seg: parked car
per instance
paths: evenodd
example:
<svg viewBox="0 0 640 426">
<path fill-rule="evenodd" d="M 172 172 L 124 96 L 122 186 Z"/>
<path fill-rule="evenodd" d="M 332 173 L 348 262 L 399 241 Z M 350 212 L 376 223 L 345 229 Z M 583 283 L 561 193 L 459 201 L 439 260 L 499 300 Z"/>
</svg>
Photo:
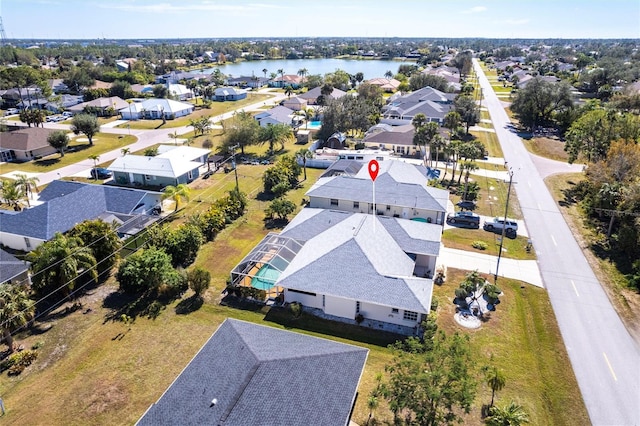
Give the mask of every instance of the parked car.
<svg viewBox="0 0 640 426">
<path fill-rule="evenodd" d="M 112 173 L 108 170 L 104 168 L 93 168 L 90 173 L 91 177 L 95 179 L 107 179 L 112 177 Z"/>
<path fill-rule="evenodd" d="M 515 238 L 517 235 L 518 225 L 516 221 L 508 218 L 507 219 L 495 217 L 492 221 L 486 221 L 483 225 L 483 229 L 487 231 L 494 232 L 502 233 L 504 227 L 506 237 Z"/>
<path fill-rule="evenodd" d="M 68 111 L 64 111 L 62 114 L 63 117 L 65 117 L 65 119 L 73 117 L 74 114 L 73 113 Z"/>
<path fill-rule="evenodd" d="M 459 207 L 464 210 L 474 210 L 476 207 L 476 203 L 475 201 L 467 200 L 462 200 L 455 204 Z"/>
<path fill-rule="evenodd" d="M 446 220 L 448 224 L 457 225 L 478 229 L 480 226 L 480 217 L 476 214 L 466 211 L 460 211 L 453 214 L 449 214 Z"/>
<path fill-rule="evenodd" d="M 16 108 L 10 108 L 6 110 L 4 114 L 5 116 L 14 115 L 19 113 L 19 110 Z"/>
</svg>

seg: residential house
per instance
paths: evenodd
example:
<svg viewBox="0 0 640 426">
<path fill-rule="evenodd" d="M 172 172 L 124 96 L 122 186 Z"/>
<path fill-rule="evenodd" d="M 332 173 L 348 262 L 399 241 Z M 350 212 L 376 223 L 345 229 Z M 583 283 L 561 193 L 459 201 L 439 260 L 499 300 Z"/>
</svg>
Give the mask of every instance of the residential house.
<svg viewBox="0 0 640 426">
<path fill-rule="evenodd" d="M 241 89 L 234 87 L 219 87 L 214 90 L 213 100 L 218 101 L 234 101 L 244 99 L 247 97 L 247 90 Z"/>
<path fill-rule="evenodd" d="M 52 80 L 48 80 L 48 82 L 49 86 L 54 94 L 59 94 L 68 93 L 69 91 L 69 87 L 65 84 L 64 83 L 63 79 L 50 79 Z"/>
<path fill-rule="evenodd" d="M 153 92 L 153 88 L 154 86 L 150 84 L 132 84 L 131 86 L 131 90 L 136 93 L 143 94 L 152 94 Z"/>
<path fill-rule="evenodd" d="M 83 102 L 83 97 L 78 95 L 63 94 L 56 97 L 54 101 L 49 101 L 45 106 L 48 111 L 55 113 L 59 113 L 71 107 L 79 104 Z"/>
<path fill-rule="evenodd" d="M 276 106 L 268 110 L 258 113 L 254 117 L 259 123 L 261 127 L 267 127 L 267 125 L 283 124 L 292 125 L 296 116 L 294 111 L 290 109 L 283 106 Z"/>
<path fill-rule="evenodd" d="M 317 426 L 348 426 L 356 398 L 358 385 L 368 354 L 368 349 L 303 334 L 228 318 L 219 327 L 155 404 L 148 409 L 137 423 L 138 426 L 165 424 L 217 425 L 234 426 L 269 424 L 291 425 L 306 424 Z"/>
<path fill-rule="evenodd" d="M 226 81 L 226 84 L 230 86 L 235 86 L 243 88 L 249 87 L 253 89 L 258 89 L 267 85 L 270 79 L 263 77 L 259 77 L 255 75 L 251 76 L 229 77 Z"/>
<path fill-rule="evenodd" d="M 454 90 L 457 91 L 461 90 L 460 75 L 457 68 L 443 65 L 438 67 L 428 66 L 421 72 L 428 75 L 433 75 L 441 77 L 445 79 L 449 83 L 449 87 Z"/>
<path fill-rule="evenodd" d="M 294 111 L 299 111 L 307 109 L 308 101 L 305 99 L 295 96 L 293 97 L 285 99 L 282 103 L 282 107 L 283 106 L 290 109 Z"/>
<path fill-rule="evenodd" d="M 271 298 L 283 293 L 285 303 L 299 302 L 310 313 L 333 320 L 385 330 L 407 335 L 418 334 L 420 324 L 429 312 L 433 288 L 432 275 L 440 248 L 441 226 L 403 219 L 324 209 L 304 208 L 280 234 L 270 233 L 232 270 L 231 280 L 234 285 L 247 285 L 265 290 Z"/>
<path fill-rule="evenodd" d="M 317 99 L 321 94 L 321 87 L 317 87 L 297 96 L 304 100 L 306 100 L 308 105 L 317 105 Z M 332 92 L 326 96 L 330 99 L 337 99 L 347 94 L 343 91 L 336 88 L 334 88 Z"/>
<path fill-rule="evenodd" d="M 28 272 L 29 266 L 28 262 L 20 260 L 6 251 L 0 248 L 0 284 L 29 285 L 30 281 Z"/>
<path fill-rule="evenodd" d="M 55 130 L 36 127 L 24 127 L 16 130 L 0 133 L 0 161 L 4 162 L 13 161 L 28 161 L 56 153 L 58 151 L 50 146 L 47 141 L 48 136 Z"/>
<path fill-rule="evenodd" d="M 444 225 L 449 192 L 444 190 L 428 186 L 427 170 L 424 166 L 411 164 L 398 160 L 379 161 L 379 173 L 375 181 L 375 210 L 378 215 L 397 217 L 408 219 L 420 218 L 428 222 Z M 332 209 L 352 212 L 373 213 L 374 209 L 373 186 L 366 165 L 362 162 L 362 166 L 355 176 L 343 176 L 321 177 L 305 194 L 309 199 L 309 207 Z"/>
<path fill-rule="evenodd" d="M 27 108 L 32 108 L 37 106 L 46 104 L 47 99 L 43 97 L 40 87 L 36 86 L 30 86 L 32 87 L 14 88 L 7 89 L 2 93 L 3 109 L 14 107 L 22 109 Z"/>
<path fill-rule="evenodd" d="M 110 115 L 110 111 L 116 112 L 117 111 L 128 106 L 127 102 L 119 97 L 116 96 L 112 97 L 103 97 L 95 99 L 91 101 L 85 102 L 69 107 L 67 110 L 75 114 L 84 112 L 88 110 L 94 112 L 99 116 Z"/>
<path fill-rule="evenodd" d="M 102 185 L 89 184 L 78 182 L 54 180 L 39 193 L 38 202 L 32 203 L 33 207 L 18 212 L 0 211 L 0 243 L 15 250 L 30 251 L 51 238 L 58 232 L 65 233 L 77 224 L 86 220 L 101 219 L 111 223 L 115 221 L 119 225 L 118 232 L 122 235 L 131 235 L 158 219 L 153 213 L 161 206 L 161 193 Z"/>
<path fill-rule="evenodd" d="M 167 90 L 170 96 L 176 100 L 180 101 L 184 101 L 190 99 L 194 97 L 192 90 L 181 84 L 167 84 Z"/>
<path fill-rule="evenodd" d="M 388 124 L 380 123 L 373 126 L 366 132 L 362 142 L 369 148 L 385 150 L 389 150 L 398 155 L 411 156 L 419 156 L 421 148 L 413 144 L 413 138 L 415 134 L 415 127 L 409 123 L 396 126 L 392 126 Z M 448 139 L 449 137 L 448 131 L 441 126 L 438 131 L 443 138 Z"/>
<path fill-rule="evenodd" d="M 284 88 L 288 86 L 292 87 L 294 89 L 298 89 L 302 86 L 303 80 L 301 76 L 293 74 L 285 74 L 274 78 L 269 81 L 269 86 L 272 87 Z"/>
<path fill-rule="evenodd" d="M 386 78 L 374 78 L 366 81 L 369 84 L 380 87 L 383 91 L 388 92 L 393 92 L 397 91 L 399 86 L 400 86 L 401 82 L 393 78 L 390 79 Z"/>
<path fill-rule="evenodd" d="M 113 178 L 116 184 L 163 188 L 169 185 L 175 186 L 179 184 L 192 182 L 200 176 L 199 170 L 207 161 L 210 150 L 181 146 L 169 146 L 160 150 L 160 154 L 154 157 L 135 155 L 127 155 L 117 158 L 107 169 L 113 173 Z"/>
<path fill-rule="evenodd" d="M 145 100 L 129 103 L 124 107 L 118 110 L 122 119 L 127 120 L 150 119 L 159 119 L 164 118 L 169 120 L 188 115 L 196 108 L 193 104 L 161 98 L 151 98 Z"/>
<path fill-rule="evenodd" d="M 381 122 L 394 125 L 408 124 L 419 113 L 424 114 L 428 121 L 433 121 L 443 125 L 445 115 L 453 109 L 453 101 L 456 95 L 455 94 L 445 93 L 430 87 L 426 87 L 405 95 L 394 98 L 391 102 L 383 107 L 383 118 Z"/>
</svg>

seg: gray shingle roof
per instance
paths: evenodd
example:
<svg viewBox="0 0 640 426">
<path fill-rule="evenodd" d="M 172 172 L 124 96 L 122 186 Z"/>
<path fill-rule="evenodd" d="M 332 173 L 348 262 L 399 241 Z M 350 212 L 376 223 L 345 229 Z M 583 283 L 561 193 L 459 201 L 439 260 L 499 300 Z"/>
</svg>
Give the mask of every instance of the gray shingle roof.
<svg viewBox="0 0 640 426">
<path fill-rule="evenodd" d="M 50 183 L 40 194 L 40 201 L 46 201 L 42 204 L 15 214 L 0 214 L 0 231 L 9 233 L 46 240 L 52 238 L 56 232 L 66 232 L 78 223 L 87 220 L 94 219 L 105 212 L 131 214 L 142 200 L 146 192 L 137 190 L 56 180 Z"/>
<path fill-rule="evenodd" d="M 442 231 L 442 226 L 434 224 L 419 222 L 405 219 L 380 216 L 378 218 L 380 222 L 402 249 L 404 252 L 409 253 L 429 255 L 439 255 Z"/>
<path fill-rule="evenodd" d="M 1 249 L 0 250 L 0 284 L 4 283 L 25 272 L 28 270 L 28 263 L 20 260 L 11 254 Z"/>
<path fill-rule="evenodd" d="M 231 319 L 227 319 L 218 329 L 156 403 L 139 420 L 138 425 L 295 425 L 305 424 L 334 426 L 347 424 L 361 374 L 368 353 L 367 349 L 291 332 Z M 218 402 L 212 406 L 214 397 Z"/>
</svg>

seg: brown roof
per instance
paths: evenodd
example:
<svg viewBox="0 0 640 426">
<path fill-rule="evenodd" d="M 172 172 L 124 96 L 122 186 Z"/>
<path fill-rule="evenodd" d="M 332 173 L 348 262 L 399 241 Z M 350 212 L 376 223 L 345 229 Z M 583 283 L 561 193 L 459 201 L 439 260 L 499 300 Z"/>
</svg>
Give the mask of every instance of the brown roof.
<svg viewBox="0 0 640 426">
<path fill-rule="evenodd" d="M 110 89 L 112 85 L 112 83 L 108 82 L 104 82 L 99 80 L 95 80 L 95 83 L 89 88 L 94 89 L 101 88 L 106 89 Z"/>
<path fill-rule="evenodd" d="M 18 151 L 29 151 L 48 146 L 47 138 L 54 130 L 37 127 L 29 127 L 18 130 L 0 133 L 0 148 Z"/>
<path fill-rule="evenodd" d="M 119 97 L 115 96 L 116 97 L 104 97 L 95 99 L 91 101 L 81 103 L 68 108 L 69 111 L 74 112 L 79 112 L 83 111 L 87 107 L 92 107 L 104 109 L 111 107 L 117 110 L 128 107 L 128 103 Z"/>
<path fill-rule="evenodd" d="M 413 145 L 413 137 L 415 133 L 415 127 L 411 124 L 394 127 L 390 130 L 381 130 L 369 135 L 364 138 L 363 142 L 368 143 L 392 144 L 399 145 L 404 145 L 409 146 Z"/>
</svg>

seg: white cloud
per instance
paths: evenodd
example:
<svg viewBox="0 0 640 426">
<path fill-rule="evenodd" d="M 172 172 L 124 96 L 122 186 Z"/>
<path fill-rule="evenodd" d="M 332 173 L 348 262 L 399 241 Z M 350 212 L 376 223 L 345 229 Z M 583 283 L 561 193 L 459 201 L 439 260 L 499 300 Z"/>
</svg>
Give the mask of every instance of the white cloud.
<svg viewBox="0 0 640 426">
<path fill-rule="evenodd" d="M 469 9 L 462 11 L 462 13 L 467 14 L 479 13 L 483 12 L 487 10 L 487 8 L 483 6 L 476 6 Z"/>
</svg>

